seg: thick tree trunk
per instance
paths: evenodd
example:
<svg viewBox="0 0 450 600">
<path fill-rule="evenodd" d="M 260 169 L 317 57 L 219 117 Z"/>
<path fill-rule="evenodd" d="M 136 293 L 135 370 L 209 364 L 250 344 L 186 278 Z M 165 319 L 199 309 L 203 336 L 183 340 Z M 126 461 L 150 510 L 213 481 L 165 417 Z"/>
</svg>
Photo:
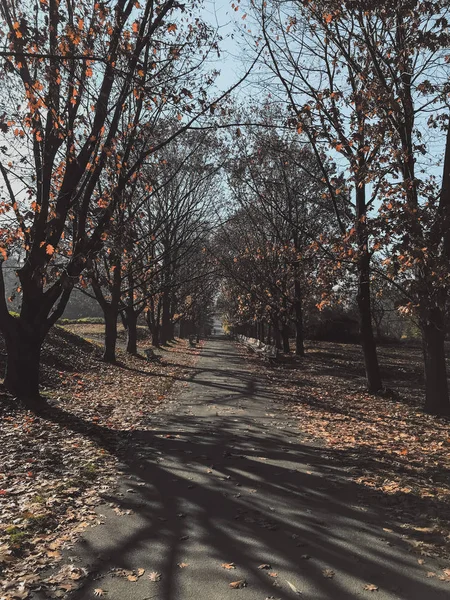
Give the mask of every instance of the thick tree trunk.
<svg viewBox="0 0 450 600">
<path fill-rule="evenodd" d="M 42 344 L 42 340 L 39 336 L 33 335 L 29 335 L 17 328 L 14 334 L 5 336 L 7 352 L 7 364 L 4 385 L 9 392 L 20 400 L 27 404 L 30 408 L 37 409 L 44 407 L 46 403 L 44 399 L 39 396 L 39 377 L 40 357 Z"/>
<path fill-rule="evenodd" d="M 425 404 L 425 410 L 430 413 L 436 415 L 450 415 L 450 405 L 448 384 L 445 357 L 445 334 L 444 321 L 440 309 L 435 308 L 421 327 L 423 343 L 425 375 L 425 391 L 426 395 Z"/>
<path fill-rule="evenodd" d="M 287 324 L 283 322 L 282 328 L 282 332 L 283 352 L 287 354 L 291 353 L 290 352 L 289 337 L 289 328 Z"/>
<path fill-rule="evenodd" d="M 137 355 L 137 320 L 138 314 L 132 309 L 128 309 L 126 313 L 127 329 L 127 345 L 126 350 L 128 354 Z"/>
<path fill-rule="evenodd" d="M 295 354 L 303 357 L 305 353 L 304 344 L 303 319 L 303 314 L 302 299 L 300 283 L 301 282 L 295 281 L 294 287 L 295 289 L 295 301 L 294 305 L 295 317 L 296 343 L 296 347 Z"/>
<path fill-rule="evenodd" d="M 113 363 L 116 362 L 116 353 L 117 331 L 117 322 L 118 312 L 109 306 L 108 309 L 104 310 L 105 326 L 104 351 L 103 358 L 105 362 Z"/>
</svg>

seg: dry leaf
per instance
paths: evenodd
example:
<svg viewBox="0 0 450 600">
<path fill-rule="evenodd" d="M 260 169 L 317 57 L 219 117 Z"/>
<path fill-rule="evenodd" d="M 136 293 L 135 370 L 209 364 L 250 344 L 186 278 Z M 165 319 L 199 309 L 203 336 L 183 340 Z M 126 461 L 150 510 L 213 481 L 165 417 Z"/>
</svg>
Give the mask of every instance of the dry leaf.
<svg viewBox="0 0 450 600">
<path fill-rule="evenodd" d="M 100 588 L 96 588 L 95 590 L 94 588 L 94 596 L 99 597 L 101 597 L 105 595 L 106 594 L 105 590 L 104 590 Z"/>
<path fill-rule="evenodd" d="M 145 569 L 143 568 L 138 568 L 137 571 L 137 575 L 138 577 L 142 577 L 145 572 Z"/>
<path fill-rule="evenodd" d="M 333 578 L 335 574 L 335 573 L 333 570 L 329 569 L 324 569 L 322 572 L 323 576 L 327 578 Z"/>
<path fill-rule="evenodd" d="M 370 584 L 366 584 L 363 589 L 367 591 L 378 591 L 379 587 L 371 583 Z"/>
<path fill-rule="evenodd" d="M 153 582 L 157 582 L 161 580 L 161 574 L 157 572 L 151 572 L 148 576 L 149 580 Z"/>
<path fill-rule="evenodd" d="M 135 582 L 139 579 L 138 578 L 136 575 L 132 574 L 133 575 L 128 575 L 127 578 L 130 582 Z"/>
<path fill-rule="evenodd" d="M 233 569 L 237 568 L 236 567 L 235 563 L 231 562 L 232 563 L 224 563 L 220 566 L 222 566 L 222 568 L 230 570 Z"/>
<path fill-rule="evenodd" d="M 184 568 L 188 566 L 188 563 L 180 562 L 182 563 L 178 563 L 178 567 L 180 568 Z"/>
<path fill-rule="evenodd" d="M 275 572 L 271 572 L 267 574 L 269 575 L 269 576 L 274 578 L 278 577 L 278 574 Z"/>
<path fill-rule="evenodd" d="M 240 580 L 230 583 L 229 586 L 230 587 L 234 589 L 238 589 L 243 588 L 247 586 L 247 583 L 245 579 L 241 580 Z"/>
<path fill-rule="evenodd" d="M 267 570 L 271 568 L 271 565 L 266 563 L 264 564 L 262 564 L 258 566 L 258 569 L 263 570 Z"/>
</svg>

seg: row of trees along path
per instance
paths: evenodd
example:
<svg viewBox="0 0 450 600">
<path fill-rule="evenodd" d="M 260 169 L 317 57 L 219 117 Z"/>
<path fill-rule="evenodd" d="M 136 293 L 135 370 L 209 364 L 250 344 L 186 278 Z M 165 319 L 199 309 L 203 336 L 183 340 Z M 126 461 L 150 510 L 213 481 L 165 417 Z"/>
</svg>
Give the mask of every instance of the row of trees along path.
<svg viewBox="0 0 450 600">
<path fill-rule="evenodd" d="M 74 287 L 79 287 L 98 301 L 105 319 L 105 360 L 114 362 L 119 314 L 128 330 L 128 351 L 137 352 L 137 320 L 144 314 L 155 345 L 173 338 L 175 322 L 198 329 L 221 281 L 229 315 L 237 323 L 257 323 L 262 338 L 270 327 L 276 343 L 288 351 L 292 325 L 295 330 L 297 354 L 303 355 L 304 326 L 318 311 L 334 304 L 357 307 L 368 390 L 377 394 L 383 390 L 373 327 L 377 302 L 383 295 L 394 308 L 416 323 L 423 339 L 426 382 L 425 409 L 436 414 L 450 413 L 445 353 L 448 312 L 450 233 L 450 154 L 447 3 L 437 0 L 379 1 L 375 5 L 333 0 L 251 3 L 241 22 L 250 55 L 244 76 L 225 92 L 216 92 L 214 66 L 221 45 L 216 30 L 203 20 L 202 4 L 182 5 L 174 1 L 120 0 L 111 7 L 99 2 L 59 3 L 49 0 L 34 7 L 19 0 L 1 1 L 3 50 L 1 133 L 4 139 L 0 168 L 3 184 L 0 247 L 2 261 L 14 260 L 18 275 L 19 315 L 11 314 L 2 270 L 0 281 L 0 325 L 8 355 L 5 387 L 37 410 L 45 404 L 39 393 L 40 352 L 47 333 L 64 312 Z M 263 92 L 262 102 L 244 101 L 231 94 L 250 73 Z"/>
</svg>

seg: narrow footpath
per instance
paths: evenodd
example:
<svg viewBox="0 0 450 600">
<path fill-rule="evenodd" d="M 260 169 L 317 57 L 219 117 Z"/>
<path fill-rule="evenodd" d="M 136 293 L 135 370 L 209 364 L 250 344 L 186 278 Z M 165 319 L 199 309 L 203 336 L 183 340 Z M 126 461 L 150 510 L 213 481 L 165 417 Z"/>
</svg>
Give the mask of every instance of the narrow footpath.
<svg viewBox="0 0 450 600">
<path fill-rule="evenodd" d="M 132 510 L 132 514 L 119 515 L 107 506 L 98 509 L 105 523 L 87 531 L 75 549 L 79 565 L 85 565 L 92 574 L 85 587 L 70 597 L 76 600 L 95 598 L 94 590 L 102 589 L 107 600 L 265 600 L 269 599 L 346 600 L 364 598 L 414 600 L 444 600 L 450 597 L 450 584 L 426 576 L 434 563 L 408 551 L 401 539 L 387 528 L 381 509 L 360 502 L 363 490 L 349 480 L 342 465 L 330 462 L 324 449 L 303 441 L 297 426 L 261 382 L 254 380 L 246 363 L 232 342 L 218 336 L 208 341 L 200 357 L 194 377 L 165 411 L 152 416 L 153 431 L 135 432 L 118 493 L 110 501 L 118 503 L 123 511 Z M 121 570 L 135 571 L 130 580 Z"/>
</svg>

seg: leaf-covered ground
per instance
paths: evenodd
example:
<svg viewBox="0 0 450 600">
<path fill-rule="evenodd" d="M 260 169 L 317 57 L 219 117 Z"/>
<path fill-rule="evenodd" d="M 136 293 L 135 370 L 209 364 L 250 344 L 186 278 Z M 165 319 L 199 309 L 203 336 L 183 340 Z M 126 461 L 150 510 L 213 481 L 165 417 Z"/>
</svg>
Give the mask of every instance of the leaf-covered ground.
<svg viewBox="0 0 450 600">
<path fill-rule="evenodd" d="M 357 346 L 322 342 L 310 342 L 304 359 L 285 359 L 269 368 L 254 356 L 250 357 L 259 376 L 267 378 L 298 423 L 299 430 L 308 438 L 324 444 L 328 454 L 345 467 L 353 480 L 373 490 L 375 500 L 392 513 L 407 544 L 421 555 L 450 556 L 450 421 L 426 415 L 422 410 L 424 392 L 420 349 L 408 346 L 382 346 L 379 351 L 384 381 L 390 391 L 383 397 L 372 396 L 364 391 L 364 374 L 360 350 Z"/>
<path fill-rule="evenodd" d="M 47 570 L 62 561 L 62 551 L 70 546 L 81 531 L 99 520 L 94 510 L 115 484 L 122 454 L 131 430 L 145 429 L 151 414 L 169 400 L 175 384 L 181 385 L 188 378 L 199 351 L 188 348 L 186 342 L 180 341 L 160 351 L 162 361 L 150 363 L 141 357 L 132 357 L 119 350 L 117 366 L 101 362 L 101 350 L 98 345 L 91 343 L 64 329 L 56 328 L 50 335 L 43 352 L 42 387 L 49 400 L 49 409 L 45 417 L 39 417 L 28 411 L 20 410 L 4 392 L 0 398 L 0 414 L 2 438 L 0 451 L 0 598 L 7 600 L 28 598 L 30 589 L 47 588 L 54 597 L 60 597 L 77 586 L 84 575 L 82 569 L 66 564 L 50 576 Z M 82 335 L 92 334 L 87 325 L 83 327 Z"/>
</svg>

